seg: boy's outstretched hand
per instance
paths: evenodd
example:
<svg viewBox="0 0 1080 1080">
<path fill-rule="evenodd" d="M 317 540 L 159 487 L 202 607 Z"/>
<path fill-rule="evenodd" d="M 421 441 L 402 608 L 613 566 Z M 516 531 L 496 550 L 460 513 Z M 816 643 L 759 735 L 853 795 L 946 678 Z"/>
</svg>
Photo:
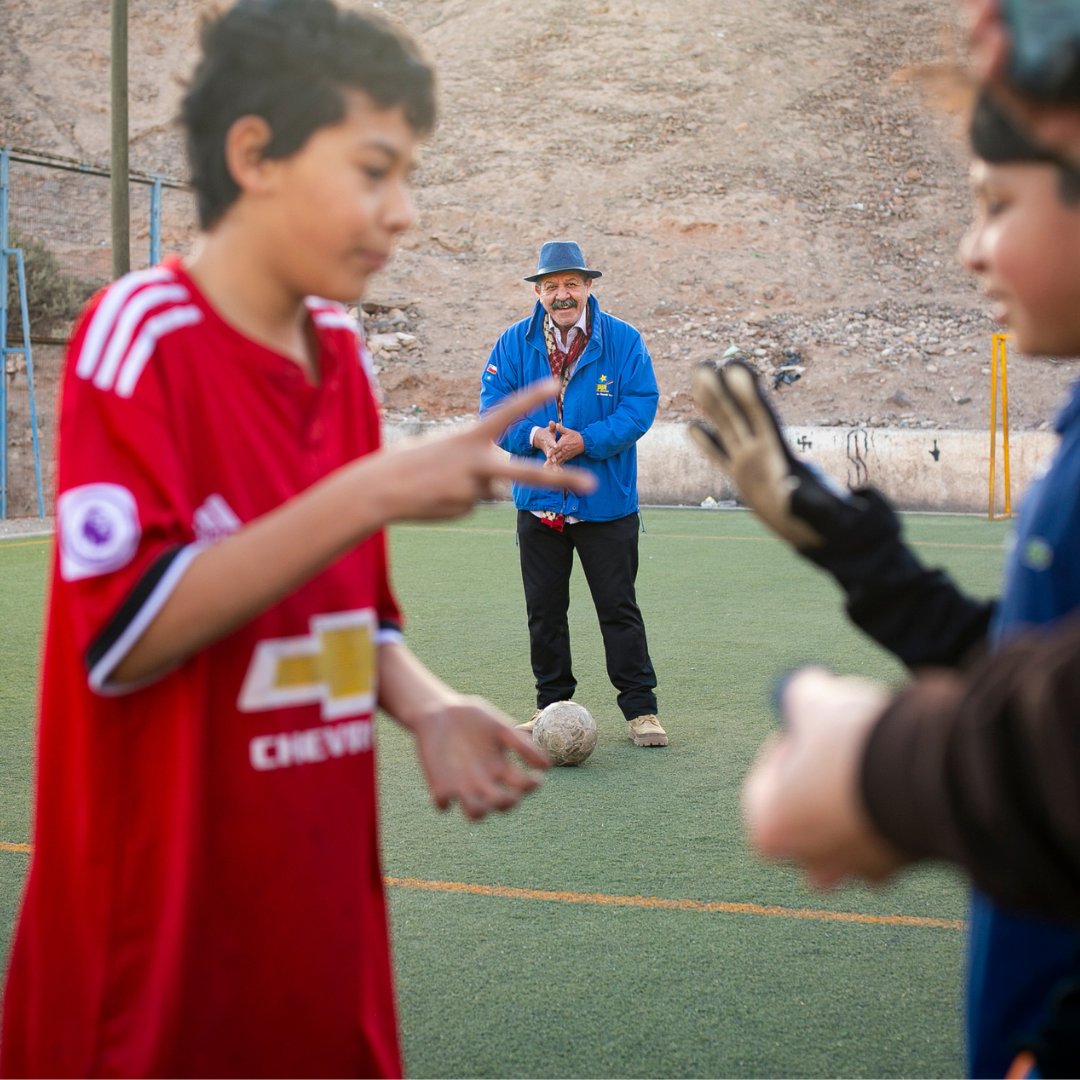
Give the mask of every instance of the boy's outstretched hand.
<svg viewBox="0 0 1080 1080">
<path fill-rule="evenodd" d="M 863 805 L 860 783 L 863 752 L 874 725 L 890 700 L 886 688 L 863 679 L 837 677 L 823 669 L 805 669 L 787 682 L 780 702 L 786 731 L 765 745 L 744 784 L 742 798 L 744 823 L 751 845 L 766 857 L 797 862 L 817 887 L 834 887 L 851 875 L 881 882 L 906 862 L 905 856 L 876 831 Z"/>
<path fill-rule="evenodd" d="M 380 466 L 387 472 L 386 497 L 390 500 L 385 511 L 389 520 L 456 517 L 469 511 L 478 501 L 493 498 L 492 483 L 497 480 L 510 480 L 547 488 L 563 488 L 583 495 L 595 490 L 596 480 L 592 473 L 579 469 L 566 469 L 510 460 L 495 447 L 494 440 L 518 418 L 556 395 L 558 383 L 552 378 L 537 383 L 507 398 L 469 429 L 446 437 L 398 444 L 381 454 Z"/>
</svg>

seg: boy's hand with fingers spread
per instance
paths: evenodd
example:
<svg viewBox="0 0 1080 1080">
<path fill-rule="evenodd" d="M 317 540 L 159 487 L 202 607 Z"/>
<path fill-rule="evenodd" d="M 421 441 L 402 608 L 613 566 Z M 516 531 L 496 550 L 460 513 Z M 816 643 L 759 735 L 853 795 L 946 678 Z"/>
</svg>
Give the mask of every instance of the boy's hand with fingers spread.
<svg viewBox="0 0 1080 1080">
<path fill-rule="evenodd" d="M 908 860 L 876 831 L 865 810 L 860 789 L 861 761 L 871 730 L 890 700 L 886 688 L 866 680 L 838 677 L 820 669 L 806 669 L 787 682 L 781 702 L 786 732 L 766 745 L 745 782 L 742 801 L 745 826 L 751 845 L 766 857 L 793 861 L 802 866 L 815 886 L 834 887 L 851 875 L 881 882 Z"/>
<path fill-rule="evenodd" d="M 556 380 L 545 380 L 527 388 L 505 400 L 468 430 L 445 438 L 402 444 L 386 452 L 384 465 L 393 472 L 385 492 L 392 501 L 386 512 L 389 519 L 454 517 L 468 512 L 477 501 L 493 498 L 491 483 L 498 479 L 522 482 L 540 487 L 561 487 L 584 495 L 596 487 L 595 477 L 587 471 L 509 460 L 494 446 L 494 441 L 516 418 L 553 397 L 558 387 Z"/>
</svg>

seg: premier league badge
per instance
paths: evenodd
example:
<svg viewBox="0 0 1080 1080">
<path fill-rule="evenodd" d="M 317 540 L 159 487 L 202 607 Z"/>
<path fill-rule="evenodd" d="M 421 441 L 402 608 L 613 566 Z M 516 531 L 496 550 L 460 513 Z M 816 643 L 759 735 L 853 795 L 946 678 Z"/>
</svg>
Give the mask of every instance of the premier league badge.
<svg viewBox="0 0 1080 1080">
<path fill-rule="evenodd" d="M 73 581 L 113 572 L 130 562 L 136 552 L 141 533 L 136 502 L 131 492 L 120 485 L 105 483 L 94 483 L 70 489 L 60 496 L 57 503 L 58 530 L 61 575 L 65 581 Z"/>
</svg>

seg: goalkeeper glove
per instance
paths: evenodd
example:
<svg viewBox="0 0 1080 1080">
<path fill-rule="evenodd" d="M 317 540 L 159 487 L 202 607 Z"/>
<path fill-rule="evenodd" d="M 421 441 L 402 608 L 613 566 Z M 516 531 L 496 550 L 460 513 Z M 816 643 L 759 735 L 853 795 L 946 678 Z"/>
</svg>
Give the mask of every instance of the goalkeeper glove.
<svg viewBox="0 0 1080 1080">
<path fill-rule="evenodd" d="M 814 549 L 843 533 L 866 508 L 864 500 L 812 465 L 795 457 L 783 437 L 781 426 L 750 367 L 738 359 L 721 364 L 714 361 L 703 363 L 694 374 L 694 394 L 697 405 L 712 422 L 712 427 L 696 422 L 690 430 L 696 442 L 720 463 L 736 486 L 744 502 L 779 536 L 800 550 Z"/>
</svg>

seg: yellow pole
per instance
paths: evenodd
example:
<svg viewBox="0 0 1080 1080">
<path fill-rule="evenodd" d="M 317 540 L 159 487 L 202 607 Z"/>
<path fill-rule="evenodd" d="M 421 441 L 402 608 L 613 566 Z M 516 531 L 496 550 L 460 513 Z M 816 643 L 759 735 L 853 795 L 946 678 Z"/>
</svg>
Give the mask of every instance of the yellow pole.
<svg viewBox="0 0 1080 1080">
<path fill-rule="evenodd" d="M 996 433 L 997 421 L 997 390 L 1000 367 L 1000 376 L 1002 396 L 1003 458 L 1005 498 L 1004 517 L 1011 517 L 1011 485 L 1008 428 L 1007 371 L 1007 341 L 1011 335 L 1003 334 L 994 334 L 992 340 L 990 443 L 989 494 L 988 519 L 995 520 Z"/>
<path fill-rule="evenodd" d="M 1001 383 L 1002 399 L 1003 464 L 1004 468 L 1004 514 L 1006 518 L 1011 517 L 1011 496 L 1010 461 L 1007 383 L 1007 341 L 1010 335 L 1003 335 L 1000 342 Z"/>
<path fill-rule="evenodd" d="M 997 367 L 998 345 L 999 335 L 994 334 L 992 339 L 991 388 L 990 419 L 989 492 L 988 519 L 994 521 L 996 448 L 996 427 Z"/>
</svg>

